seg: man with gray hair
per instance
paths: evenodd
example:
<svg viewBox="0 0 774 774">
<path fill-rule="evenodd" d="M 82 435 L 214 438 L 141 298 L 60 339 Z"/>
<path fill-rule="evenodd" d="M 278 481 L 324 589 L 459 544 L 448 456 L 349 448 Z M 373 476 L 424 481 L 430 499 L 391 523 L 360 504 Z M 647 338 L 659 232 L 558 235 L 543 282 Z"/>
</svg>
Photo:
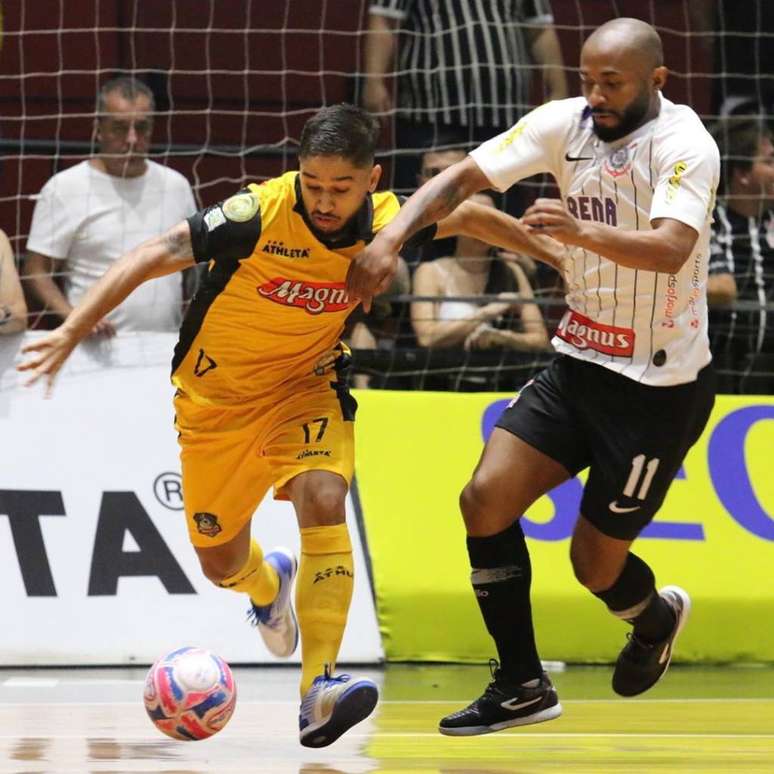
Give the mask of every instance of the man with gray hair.
<svg viewBox="0 0 774 774">
<path fill-rule="evenodd" d="M 89 288 L 120 256 L 139 243 L 159 234 L 195 211 L 196 206 L 190 185 L 182 175 L 147 158 L 152 136 L 154 103 L 153 94 L 145 84 L 131 77 L 119 77 L 105 83 L 99 91 L 96 108 L 95 135 L 99 148 L 95 156 L 55 175 L 46 183 L 36 201 L 27 248 L 26 273 L 31 290 L 46 310 L 64 320 Z M 139 288 L 106 318 L 96 323 L 93 333 L 111 336 L 117 331 L 176 331 L 180 325 L 184 296 L 181 275 L 157 279 Z M 64 276 L 63 290 L 54 279 L 58 273 Z"/>
</svg>

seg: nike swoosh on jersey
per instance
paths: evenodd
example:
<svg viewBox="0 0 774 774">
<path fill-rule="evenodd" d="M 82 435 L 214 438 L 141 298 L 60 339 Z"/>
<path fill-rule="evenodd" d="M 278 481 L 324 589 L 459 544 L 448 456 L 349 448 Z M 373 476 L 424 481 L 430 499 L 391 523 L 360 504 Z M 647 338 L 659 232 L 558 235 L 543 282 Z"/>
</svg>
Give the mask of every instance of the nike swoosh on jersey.
<svg viewBox="0 0 774 774">
<path fill-rule="evenodd" d="M 612 501 L 609 505 L 610 510 L 616 513 L 625 513 L 632 512 L 637 510 L 642 506 L 625 507 L 619 506 L 616 501 Z"/>
<path fill-rule="evenodd" d="M 572 162 L 588 160 L 594 160 L 595 157 L 571 156 L 567 153 L 565 153 L 565 161 Z"/>
<path fill-rule="evenodd" d="M 506 709 L 514 711 L 519 709 L 536 703 L 542 700 L 542 695 L 536 698 L 528 701 L 518 703 L 514 703 L 515 699 L 511 699 L 500 703 L 500 706 Z"/>
</svg>

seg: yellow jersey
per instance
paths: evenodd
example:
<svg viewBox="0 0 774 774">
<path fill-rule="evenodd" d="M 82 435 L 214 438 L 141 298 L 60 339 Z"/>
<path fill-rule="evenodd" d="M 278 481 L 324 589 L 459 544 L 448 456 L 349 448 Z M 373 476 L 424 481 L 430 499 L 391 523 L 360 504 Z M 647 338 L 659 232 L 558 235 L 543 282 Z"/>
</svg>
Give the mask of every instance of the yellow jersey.
<svg viewBox="0 0 774 774">
<path fill-rule="evenodd" d="M 204 405 L 236 405 L 266 401 L 273 402 L 289 392 L 326 386 L 329 379 L 315 374 L 315 364 L 338 343 L 346 318 L 356 305 L 347 295 L 346 276 L 350 261 L 398 212 L 402 202 L 390 191 L 370 194 L 342 234 L 333 241 L 313 229 L 303 206 L 298 172 L 290 172 L 259 185 L 253 184 L 225 201 L 204 209 L 189 218 L 194 258 L 209 263 L 207 274 L 186 315 L 175 350 L 171 381 L 195 402 Z M 434 234 L 434 228 L 423 231 L 412 242 L 425 241 Z"/>
</svg>

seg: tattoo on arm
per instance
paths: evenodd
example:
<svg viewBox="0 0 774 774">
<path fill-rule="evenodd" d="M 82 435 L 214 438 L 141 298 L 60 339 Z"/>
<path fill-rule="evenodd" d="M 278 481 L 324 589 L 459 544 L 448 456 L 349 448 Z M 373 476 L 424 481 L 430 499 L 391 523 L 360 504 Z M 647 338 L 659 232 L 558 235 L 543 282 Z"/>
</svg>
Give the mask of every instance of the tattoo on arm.
<svg viewBox="0 0 774 774">
<path fill-rule="evenodd" d="M 172 256 L 180 258 L 193 258 L 193 252 L 189 228 L 185 225 L 181 227 L 179 224 L 171 229 L 162 236 L 162 241 L 165 248 Z"/>
<path fill-rule="evenodd" d="M 9 307 L 3 305 L 0 309 L 0 326 L 4 325 L 10 321 L 13 315 Z"/>
<path fill-rule="evenodd" d="M 408 229 L 412 235 L 423 228 L 439 221 L 446 217 L 465 200 L 465 193 L 454 180 L 449 180 L 438 190 L 429 190 L 420 194 L 417 204 L 420 210 L 409 225 Z"/>
</svg>

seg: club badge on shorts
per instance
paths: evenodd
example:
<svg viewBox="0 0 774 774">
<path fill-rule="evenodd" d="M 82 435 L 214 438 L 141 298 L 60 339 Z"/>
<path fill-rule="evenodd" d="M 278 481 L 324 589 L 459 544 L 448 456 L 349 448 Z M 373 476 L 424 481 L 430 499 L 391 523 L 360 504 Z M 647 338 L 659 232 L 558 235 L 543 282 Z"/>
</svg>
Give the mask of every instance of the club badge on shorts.
<svg viewBox="0 0 774 774">
<path fill-rule="evenodd" d="M 202 512 L 194 514 L 194 520 L 196 523 L 197 531 L 201 534 L 210 537 L 215 537 L 222 531 L 222 527 L 219 525 L 217 516 L 213 514 L 205 512 Z"/>
</svg>

